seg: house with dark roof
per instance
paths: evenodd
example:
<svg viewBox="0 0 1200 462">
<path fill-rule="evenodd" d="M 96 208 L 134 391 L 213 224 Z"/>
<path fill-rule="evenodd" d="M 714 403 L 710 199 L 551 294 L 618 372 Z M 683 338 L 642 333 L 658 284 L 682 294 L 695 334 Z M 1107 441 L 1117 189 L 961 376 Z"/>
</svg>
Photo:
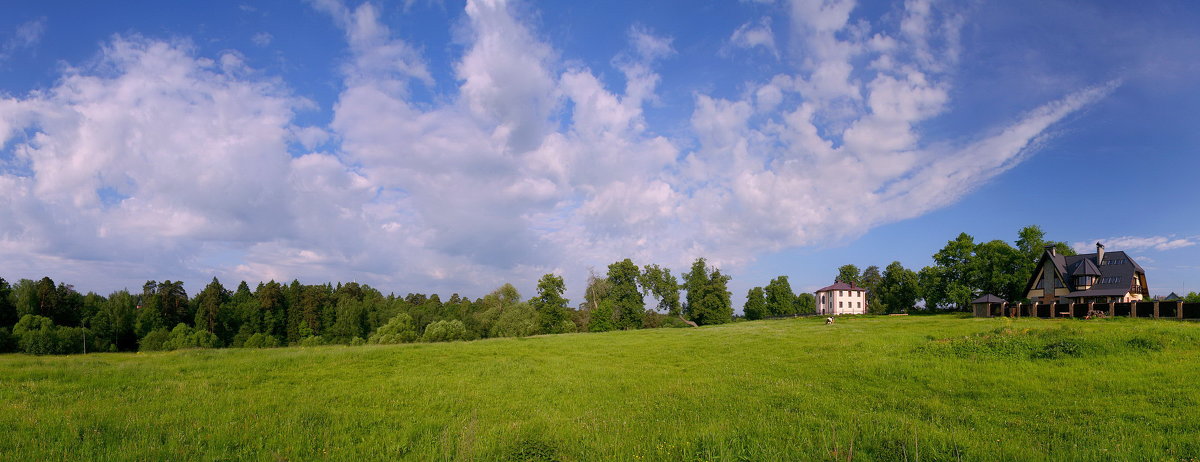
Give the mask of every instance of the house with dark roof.
<svg viewBox="0 0 1200 462">
<path fill-rule="evenodd" d="M 1104 246 L 1098 242 L 1096 253 L 1067 256 L 1058 254 L 1052 245 L 1047 247 L 1025 289 L 1028 298 L 1035 303 L 1084 303 L 1093 302 L 1102 303 L 1139 301 L 1150 297 L 1144 269 L 1123 251 L 1105 252 Z"/>
<path fill-rule="evenodd" d="M 817 290 L 815 294 L 818 314 L 827 315 L 856 314 L 867 314 L 867 302 L 866 289 L 853 284 L 838 281 L 827 287 Z"/>
</svg>

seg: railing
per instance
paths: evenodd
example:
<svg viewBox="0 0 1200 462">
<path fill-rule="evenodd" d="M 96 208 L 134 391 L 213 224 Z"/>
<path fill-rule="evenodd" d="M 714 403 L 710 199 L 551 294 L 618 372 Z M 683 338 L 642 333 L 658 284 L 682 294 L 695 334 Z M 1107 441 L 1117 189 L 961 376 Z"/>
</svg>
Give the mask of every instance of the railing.
<svg viewBox="0 0 1200 462">
<path fill-rule="evenodd" d="M 1055 303 L 1023 304 L 993 303 L 982 309 L 975 309 L 976 317 L 1028 317 L 1051 318 L 1124 317 L 1133 317 L 1163 319 L 1187 319 L 1200 320 L 1200 303 L 1186 303 L 1175 301 L 1157 301 L 1151 302 L 1085 303 Z"/>
</svg>

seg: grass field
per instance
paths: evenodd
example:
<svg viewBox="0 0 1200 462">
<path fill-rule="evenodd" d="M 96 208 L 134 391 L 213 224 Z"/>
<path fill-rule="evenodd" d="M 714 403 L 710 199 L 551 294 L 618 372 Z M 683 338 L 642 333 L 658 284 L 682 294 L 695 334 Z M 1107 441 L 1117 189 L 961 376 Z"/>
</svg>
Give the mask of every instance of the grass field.
<svg viewBox="0 0 1200 462">
<path fill-rule="evenodd" d="M 715 327 L 576 334 L 444 344 L 193 351 L 60 357 L 0 356 L 0 460 L 243 460 L 972 460 L 1195 460 L 1200 457 L 1200 325 L 1175 321 L 1101 320 L 981 319 L 945 316 L 843 318 L 831 327 L 814 318 L 750 322 Z"/>
</svg>

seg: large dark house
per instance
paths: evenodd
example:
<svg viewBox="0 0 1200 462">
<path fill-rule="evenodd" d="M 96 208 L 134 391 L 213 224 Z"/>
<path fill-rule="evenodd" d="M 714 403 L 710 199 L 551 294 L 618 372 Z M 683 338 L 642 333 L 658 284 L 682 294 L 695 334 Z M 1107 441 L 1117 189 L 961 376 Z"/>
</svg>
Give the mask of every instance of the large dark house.
<svg viewBox="0 0 1200 462">
<path fill-rule="evenodd" d="M 1097 253 L 1069 256 L 1059 255 L 1052 246 L 1048 246 L 1026 286 L 1027 297 L 1035 303 L 1082 303 L 1095 302 L 1099 303 L 1139 301 L 1150 298 L 1144 270 L 1123 251 L 1106 252 L 1102 244 L 1096 243 Z"/>
</svg>

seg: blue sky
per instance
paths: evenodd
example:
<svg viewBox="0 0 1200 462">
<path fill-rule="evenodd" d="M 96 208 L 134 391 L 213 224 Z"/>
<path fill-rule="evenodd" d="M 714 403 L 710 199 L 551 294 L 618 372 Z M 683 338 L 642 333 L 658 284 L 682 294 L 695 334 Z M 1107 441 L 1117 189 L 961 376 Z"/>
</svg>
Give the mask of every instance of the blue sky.
<svg viewBox="0 0 1200 462">
<path fill-rule="evenodd" d="M 183 279 L 193 292 L 214 275 L 231 287 L 239 280 L 362 281 L 389 291 L 481 295 L 508 281 L 530 296 L 537 277 L 550 271 L 566 276 L 569 296 L 578 300 L 589 267 L 599 272 L 621 257 L 683 270 L 701 254 L 730 274 L 736 304 L 748 288 L 785 273 L 798 291 L 826 286 L 842 263 L 884 266 L 895 259 L 916 270 L 957 233 L 1012 242 L 1021 226 L 1038 223 L 1053 238 L 1087 249 L 1098 240 L 1131 254 L 1147 269 L 1152 294 L 1200 290 L 1200 195 L 1191 178 L 1199 171 L 1200 8 L 1189 2 L 944 1 L 510 2 L 498 1 L 318 2 L 29 2 L 5 7 L 0 26 L 0 275 L 9 280 L 50 276 L 89 291 L 138 287 L 147 279 Z"/>
</svg>

